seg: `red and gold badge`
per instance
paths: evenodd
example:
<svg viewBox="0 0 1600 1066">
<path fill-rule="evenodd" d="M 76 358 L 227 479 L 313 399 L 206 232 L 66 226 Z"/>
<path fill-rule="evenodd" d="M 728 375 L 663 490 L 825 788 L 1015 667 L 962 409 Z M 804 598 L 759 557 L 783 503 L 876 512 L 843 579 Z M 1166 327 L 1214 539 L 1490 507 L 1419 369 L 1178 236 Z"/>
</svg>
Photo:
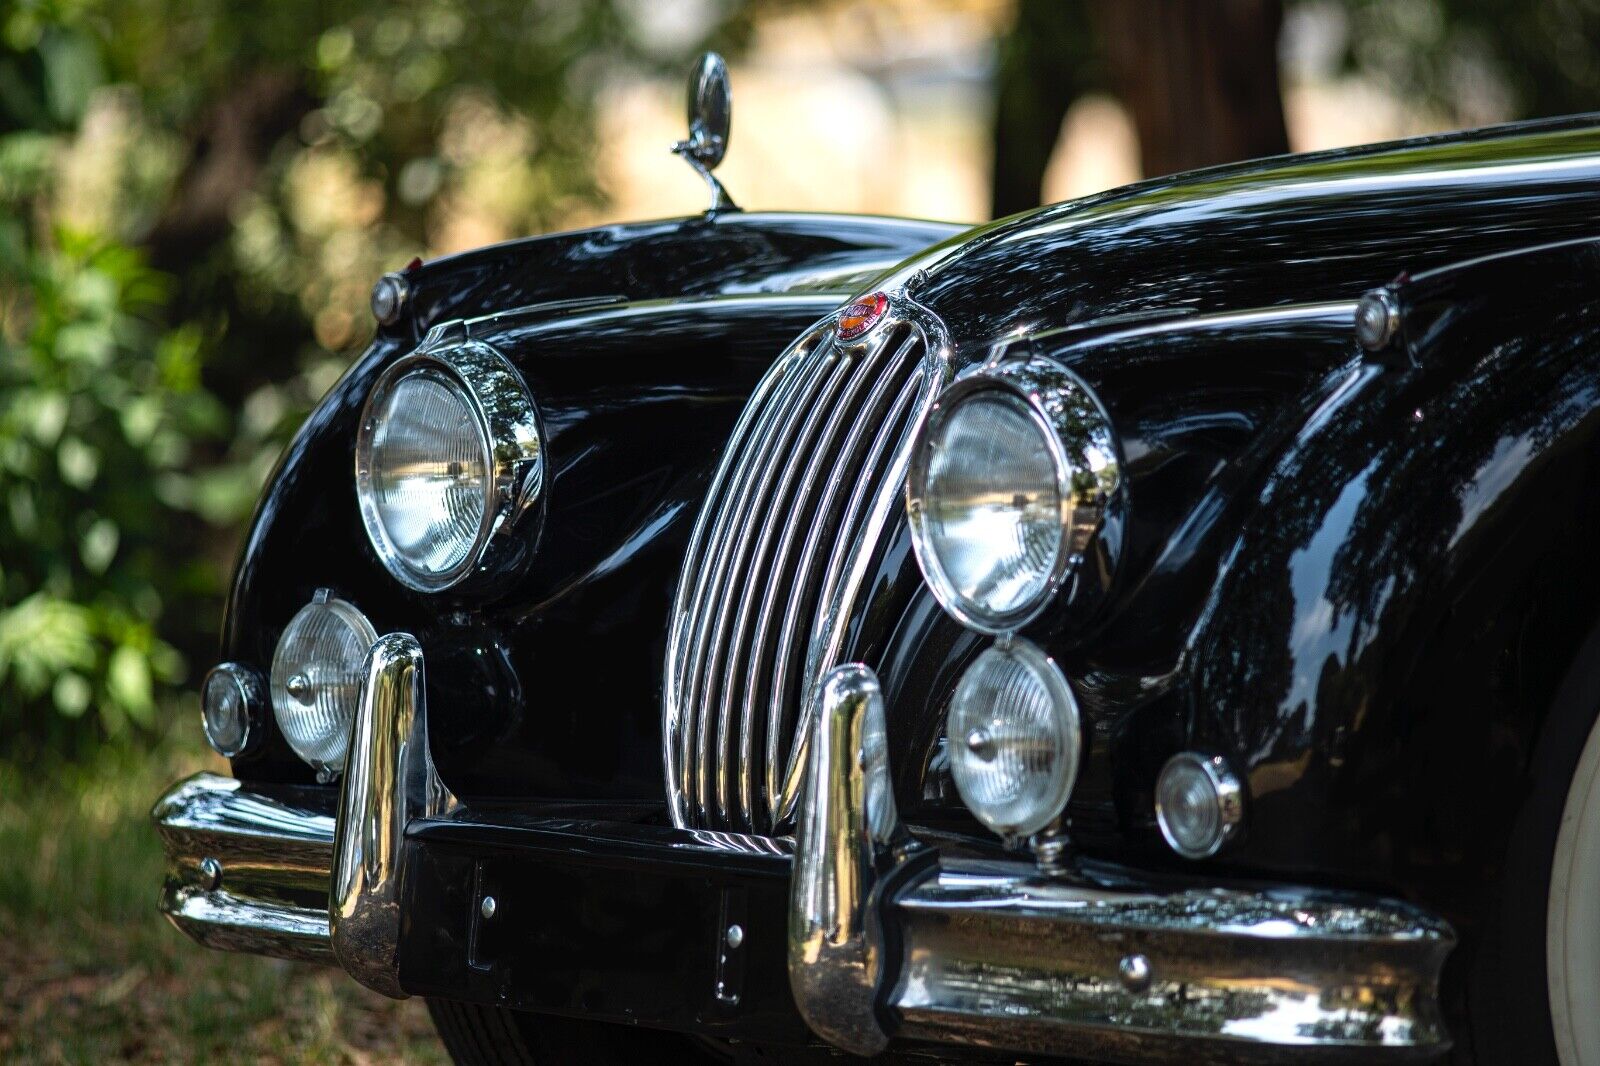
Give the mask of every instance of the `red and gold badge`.
<svg viewBox="0 0 1600 1066">
<path fill-rule="evenodd" d="M 841 314 L 837 324 L 836 333 L 838 340 L 847 342 L 858 338 L 874 327 L 882 318 L 887 310 L 889 301 L 885 293 L 877 292 L 864 297 L 846 307 Z"/>
</svg>

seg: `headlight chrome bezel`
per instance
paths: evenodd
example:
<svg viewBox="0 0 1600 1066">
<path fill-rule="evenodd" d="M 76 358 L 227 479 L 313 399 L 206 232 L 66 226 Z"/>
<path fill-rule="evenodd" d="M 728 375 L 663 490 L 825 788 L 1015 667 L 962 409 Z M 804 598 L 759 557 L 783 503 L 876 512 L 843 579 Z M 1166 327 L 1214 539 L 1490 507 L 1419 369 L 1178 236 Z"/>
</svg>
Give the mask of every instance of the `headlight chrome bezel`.
<svg viewBox="0 0 1600 1066">
<path fill-rule="evenodd" d="M 532 553 L 538 505 L 542 500 L 544 476 L 543 436 L 537 408 L 519 372 L 493 347 L 480 341 L 451 336 L 437 328 L 420 347 L 386 368 L 370 390 L 361 415 L 355 450 L 355 480 L 360 513 L 370 544 L 389 573 L 410 590 L 427 593 L 474 589 L 516 572 Z M 456 390 L 472 411 L 483 446 L 489 480 L 482 519 L 473 542 L 457 564 L 437 574 L 419 569 L 396 548 L 380 515 L 374 487 L 373 444 L 379 425 L 378 414 L 396 387 L 413 375 L 430 375 Z"/>
<path fill-rule="evenodd" d="M 1098 536 L 1119 526 L 1125 504 L 1120 447 L 1108 413 L 1087 383 L 1055 360 L 1030 352 L 1018 355 L 1003 354 L 947 387 L 933 405 L 914 441 L 906 485 L 907 511 L 915 554 L 927 585 L 945 611 L 968 628 L 994 637 L 1013 633 L 1037 618 L 1083 569 L 1087 552 L 1100 540 L 1105 564 L 1115 562 L 1118 547 L 1113 538 Z M 1053 562 L 1037 594 L 1007 612 L 992 612 L 967 598 L 947 575 L 928 525 L 928 480 L 933 440 L 945 421 L 964 401 L 988 391 L 998 391 L 1020 401 L 1042 437 L 1055 470 L 1060 538 Z"/>
</svg>

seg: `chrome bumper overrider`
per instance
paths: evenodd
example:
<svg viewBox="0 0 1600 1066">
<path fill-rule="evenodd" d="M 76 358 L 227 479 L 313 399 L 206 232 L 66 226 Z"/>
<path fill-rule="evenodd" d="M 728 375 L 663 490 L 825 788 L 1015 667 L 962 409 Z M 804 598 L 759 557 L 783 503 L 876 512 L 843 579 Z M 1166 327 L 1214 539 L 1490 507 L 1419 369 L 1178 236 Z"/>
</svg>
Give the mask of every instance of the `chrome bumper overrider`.
<svg viewBox="0 0 1600 1066">
<path fill-rule="evenodd" d="M 1447 925 L 1399 902 L 1288 888 L 1241 890 L 1108 887 L 1081 876 L 1041 876 L 1030 862 L 949 861 L 915 839 L 897 817 L 890 785 L 881 695 L 871 670 L 848 664 L 829 673 L 819 695 L 790 888 L 788 963 L 790 988 L 803 1018 L 820 1037 L 851 1053 L 874 1054 L 894 1040 L 1136 1060 L 1192 1060 L 1199 1054 L 1278 1059 L 1289 1049 L 1357 1062 L 1437 1053 L 1449 1045 L 1436 1001 L 1439 971 L 1455 940 Z M 393 633 L 373 645 L 337 812 L 324 790 L 247 791 L 235 780 L 204 773 L 174 786 L 152 812 L 169 859 L 160 908 L 182 931 L 208 947 L 338 963 L 369 988 L 400 997 L 399 952 L 407 825 L 455 808 L 428 756 L 420 648 L 412 637 Z"/>
</svg>

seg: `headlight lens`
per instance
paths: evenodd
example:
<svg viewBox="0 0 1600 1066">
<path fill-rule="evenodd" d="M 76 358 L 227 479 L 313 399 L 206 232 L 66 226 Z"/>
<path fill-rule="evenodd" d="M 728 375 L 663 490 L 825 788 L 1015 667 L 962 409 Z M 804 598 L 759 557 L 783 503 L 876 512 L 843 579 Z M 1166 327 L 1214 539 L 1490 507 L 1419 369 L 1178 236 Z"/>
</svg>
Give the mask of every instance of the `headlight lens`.
<svg viewBox="0 0 1600 1066">
<path fill-rule="evenodd" d="M 1021 839 L 1046 827 L 1064 808 L 1076 778 L 1082 746 L 1079 710 L 1067 681 L 1055 664 L 1035 646 L 1019 639 L 1008 646 L 994 646 L 977 658 L 960 679 L 950 705 L 947 727 L 952 776 L 963 801 L 980 821 L 1007 839 Z"/>
<path fill-rule="evenodd" d="M 370 416 L 373 423 L 368 461 L 370 501 L 368 531 L 401 581 L 427 591 L 448 584 L 468 562 L 483 529 L 491 489 L 489 447 L 469 397 L 461 387 L 436 371 L 422 370 L 401 378 L 374 398 Z"/>
<path fill-rule="evenodd" d="M 542 484 L 542 450 L 533 403 L 519 375 L 494 349 L 472 341 L 454 347 L 424 348 L 395 364 L 379 379 L 367 401 L 356 445 L 357 494 L 369 539 L 386 568 L 406 586 L 425 592 L 443 591 L 477 575 L 502 576 L 511 563 L 526 558 L 532 538 L 517 524 L 538 498 Z"/>
<path fill-rule="evenodd" d="M 377 636 L 372 625 L 354 606 L 322 591 L 292 618 L 277 644 L 270 676 L 270 694 L 279 728 L 293 750 L 306 762 L 324 772 L 341 770 L 346 756 L 351 726 L 359 703 L 367 655 Z"/>
<path fill-rule="evenodd" d="M 1043 427 L 1035 422 L 1022 399 L 991 389 L 955 407 L 929 434 L 923 517 L 925 541 L 932 561 L 958 599 L 986 618 L 1004 618 L 1036 600 L 1054 571 L 1061 544 L 1059 519 L 1060 497 Z"/>
<path fill-rule="evenodd" d="M 906 500 L 917 558 L 931 590 L 950 614 L 973 629 L 994 634 L 1010 633 L 1034 618 L 1078 567 L 1121 483 L 1117 450 L 1109 420 L 1082 380 L 1051 360 L 1032 356 L 994 364 L 948 388 L 935 406 L 914 445 Z"/>
</svg>

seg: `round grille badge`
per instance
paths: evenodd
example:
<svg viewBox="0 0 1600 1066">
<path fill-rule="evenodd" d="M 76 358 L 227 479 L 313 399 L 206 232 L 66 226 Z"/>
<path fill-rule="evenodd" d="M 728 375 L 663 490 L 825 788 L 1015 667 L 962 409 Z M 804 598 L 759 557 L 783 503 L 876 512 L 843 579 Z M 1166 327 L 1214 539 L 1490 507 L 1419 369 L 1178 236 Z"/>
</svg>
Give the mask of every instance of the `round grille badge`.
<svg viewBox="0 0 1600 1066">
<path fill-rule="evenodd" d="M 883 317 L 888 308 L 888 296 L 882 292 L 875 292 L 847 306 L 842 312 L 837 322 L 836 335 L 839 341 L 850 341 L 858 338 L 873 328 Z"/>
</svg>

